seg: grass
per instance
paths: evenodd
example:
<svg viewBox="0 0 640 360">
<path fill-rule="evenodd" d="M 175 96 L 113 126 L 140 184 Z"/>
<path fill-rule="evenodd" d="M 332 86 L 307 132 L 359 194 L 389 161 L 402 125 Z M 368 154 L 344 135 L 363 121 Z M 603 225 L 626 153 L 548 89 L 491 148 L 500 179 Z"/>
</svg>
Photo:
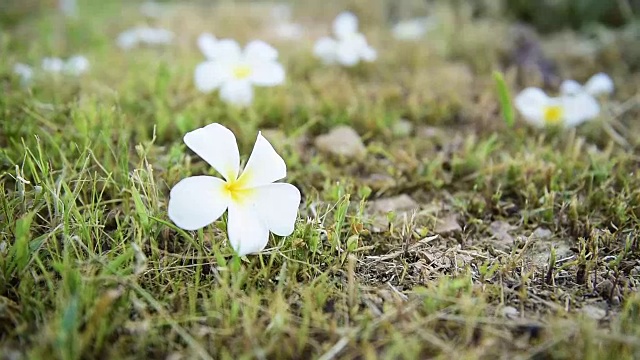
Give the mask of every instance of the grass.
<svg viewBox="0 0 640 360">
<path fill-rule="evenodd" d="M 215 95 L 199 95 L 192 84 L 192 69 L 202 58 L 195 46 L 195 36 L 205 30 L 246 40 L 256 35 L 255 19 L 237 25 L 227 19 L 228 8 L 206 9 L 181 5 L 159 23 L 178 32 L 177 44 L 165 49 L 117 50 L 113 41 L 118 32 L 137 22 L 136 8 L 86 2 L 80 17 L 64 25 L 52 13 L 29 17 L 3 33 L 0 84 L 0 356 L 7 359 L 162 358 L 447 358 L 640 358 L 640 251 L 638 241 L 640 202 L 638 143 L 637 101 L 617 95 L 605 103 L 608 110 L 599 121 L 568 131 L 536 131 L 517 122 L 513 128 L 503 122 L 492 72 L 504 56 L 505 21 L 472 20 L 457 13 L 467 36 L 456 36 L 447 26 L 419 44 L 397 44 L 373 21 L 375 9 L 363 20 L 381 55 L 380 61 L 349 70 L 323 67 L 310 56 L 311 38 L 298 44 L 274 41 L 289 74 L 286 86 L 257 90 L 255 105 L 244 110 L 227 107 Z M 242 154 L 249 153 L 258 130 L 272 130 L 272 142 L 288 165 L 288 178 L 304 195 L 295 232 L 288 238 L 272 237 L 265 253 L 238 259 L 226 244 L 224 218 L 198 232 L 185 232 L 172 225 L 166 213 L 169 188 L 184 177 L 213 171 L 181 143 L 183 133 L 215 121 L 235 130 Z M 81 79 L 42 77 L 24 89 L 10 72 L 14 61 L 36 64 L 42 56 L 84 53 L 93 63 L 90 74 Z M 355 127 L 367 146 L 367 157 L 357 161 L 326 156 L 313 147 L 313 138 L 340 124 Z M 419 204 L 419 211 L 387 214 L 392 226 L 376 232 L 371 207 L 378 199 L 406 194 Z M 634 92 L 633 75 L 623 67 L 612 69 L 620 95 Z M 312 29 L 322 35 L 335 11 L 308 8 L 297 14 L 308 21 L 318 12 L 327 16 Z M 604 122 L 624 126 L 624 144 L 615 141 L 602 128 Z M 567 76 L 584 78 L 597 69 L 587 60 Z M 507 67 L 503 92 L 520 90 L 511 67 Z M 402 118 L 413 126 L 408 136 L 392 131 Z M 455 222 L 460 229 L 437 232 L 443 221 Z"/>
</svg>

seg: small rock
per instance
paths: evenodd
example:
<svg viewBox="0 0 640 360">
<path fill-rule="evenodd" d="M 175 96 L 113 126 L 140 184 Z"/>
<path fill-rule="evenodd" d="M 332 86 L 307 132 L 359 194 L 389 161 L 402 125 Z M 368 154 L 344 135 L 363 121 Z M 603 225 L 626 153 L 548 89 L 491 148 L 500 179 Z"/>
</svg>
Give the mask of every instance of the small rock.
<svg viewBox="0 0 640 360">
<path fill-rule="evenodd" d="M 518 227 L 513 226 L 506 222 L 502 221 L 495 221 L 490 224 L 489 229 L 495 239 L 499 242 L 506 247 L 508 247 L 512 245 L 514 241 L 513 237 L 508 233 Z"/>
<path fill-rule="evenodd" d="M 445 132 L 443 129 L 435 127 L 429 126 L 422 126 L 424 127 L 420 127 L 417 131 L 417 137 L 422 138 L 428 139 L 437 138 L 441 138 L 445 136 Z"/>
<path fill-rule="evenodd" d="M 372 202 L 371 209 L 373 212 L 386 214 L 392 211 L 398 212 L 399 211 L 405 211 L 416 210 L 419 208 L 419 204 L 406 194 L 402 194 L 397 196 L 386 198 L 380 199 Z"/>
<path fill-rule="evenodd" d="M 372 190 L 377 191 L 383 189 L 392 187 L 396 185 L 396 180 L 392 177 L 388 175 L 384 174 L 379 174 L 375 173 L 364 179 L 363 178 L 363 183 L 370 187 Z"/>
<path fill-rule="evenodd" d="M 592 305 L 586 305 L 580 310 L 589 317 L 595 320 L 601 320 L 605 318 L 607 314 L 606 310 L 596 306 Z"/>
<path fill-rule="evenodd" d="M 501 314 L 502 316 L 507 318 L 512 319 L 516 318 L 519 314 L 519 312 L 515 307 L 509 306 L 507 306 L 501 309 Z"/>
<path fill-rule="evenodd" d="M 364 156 L 366 153 L 366 149 L 360 137 L 356 131 L 350 127 L 346 126 L 338 126 L 330 131 L 329 133 L 319 136 L 315 140 L 315 146 L 321 151 L 336 156 L 341 156 L 347 158 L 356 158 Z"/>
<path fill-rule="evenodd" d="M 531 235 L 531 238 L 541 240 L 545 240 L 551 238 L 553 234 L 549 229 L 539 227 L 535 229 Z"/>
<path fill-rule="evenodd" d="M 372 225 L 372 232 L 380 232 L 388 229 L 389 222 L 387 217 L 390 212 L 395 212 L 398 220 L 402 219 L 404 214 L 406 214 L 410 212 L 419 210 L 419 204 L 406 194 L 396 196 L 377 200 L 370 203 L 368 211 L 371 215 Z"/>
<path fill-rule="evenodd" d="M 449 233 L 458 232 L 462 231 L 462 229 L 458 222 L 458 217 L 456 214 L 452 214 L 442 219 L 438 219 L 434 231 L 437 234 L 442 234 Z"/>
</svg>

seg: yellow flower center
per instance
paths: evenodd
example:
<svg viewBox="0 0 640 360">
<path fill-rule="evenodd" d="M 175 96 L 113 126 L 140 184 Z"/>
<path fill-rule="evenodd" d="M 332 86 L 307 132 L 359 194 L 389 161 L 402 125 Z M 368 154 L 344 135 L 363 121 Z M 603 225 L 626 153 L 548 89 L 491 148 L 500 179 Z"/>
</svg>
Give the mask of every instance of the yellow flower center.
<svg viewBox="0 0 640 360">
<path fill-rule="evenodd" d="M 564 113 L 564 109 L 559 105 L 550 105 L 545 108 L 544 113 L 544 120 L 546 124 L 553 125 L 561 123 Z"/>
<path fill-rule="evenodd" d="M 250 66 L 244 65 L 238 65 L 240 66 L 236 66 L 233 70 L 233 76 L 237 79 L 244 79 L 250 76 L 252 72 L 252 70 Z"/>
<path fill-rule="evenodd" d="M 224 190 L 231 200 L 235 202 L 242 202 L 248 198 L 255 190 L 247 187 L 247 180 L 249 177 L 242 174 L 239 178 L 235 180 L 231 180 L 225 183 Z"/>
</svg>

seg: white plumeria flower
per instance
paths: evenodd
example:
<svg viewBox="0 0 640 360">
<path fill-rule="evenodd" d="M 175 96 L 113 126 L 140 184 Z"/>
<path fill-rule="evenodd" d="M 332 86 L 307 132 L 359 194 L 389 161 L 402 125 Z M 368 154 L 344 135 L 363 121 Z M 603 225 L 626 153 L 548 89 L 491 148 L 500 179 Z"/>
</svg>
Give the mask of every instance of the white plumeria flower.
<svg viewBox="0 0 640 360">
<path fill-rule="evenodd" d="M 142 44 L 151 45 L 165 45 L 171 43 L 174 37 L 174 33 L 168 30 L 160 28 L 154 28 L 143 26 L 139 27 L 136 27 L 120 33 L 116 41 L 120 48 L 127 50 Z"/>
<path fill-rule="evenodd" d="M 29 66 L 25 64 L 21 63 L 16 63 L 13 68 L 13 72 L 20 78 L 21 84 L 25 85 L 27 84 L 32 80 L 33 76 L 33 69 Z"/>
<path fill-rule="evenodd" d="M 90 65 L 88 59 L 81 55 L 77 55 L 72 57 L 67 60 L 64 66 L 64 72 L 70 75 L 78 76 L 88 71 Z"/>
<path fill-rule="evenodd" d="M 600 112 L 600 108 L 595 98 L 584 92 L 571 96 L 563 96 L 555 98 L 547 96 L 541 89 L 531 87 L 522 91 L 515 99 L 515 106 L 527 122 L 537 127 L 553 126 L 574 127 L 586 121 L 596 118 Z"/>
<path fill-rule="evenodd" d="M 286 176 L 286 164 L 266 139 L 259 132 L 252 152 L 242 172 L 240 172 L 240 158 L 235 136 L 230 130 L 219 124 L 215 123 L 188 133 L 183 137 L 186 145 L 222 175 L 224 179 L 208 176 L 194 176 L 181 180 L 171 189 L 168 210 L 169 218 L 178 226 L 186 230 L 194 230 L 202 228 L 212 223 L 228 209 L 227 228 L 229 243 L 240 256 L 258 252 L 264 249 L 268 241 L 270 231 L 279 236 L 288 236 L 293 232 L 301 197 L 299 190 L 293 185 L 286 183 L 275 183 Z"/>
<path fill-rule="evenodd" d="M 59 73 L 64 69 L 65 63 L 62 59 L 55 57 L 47 57 L 42 60 L 42 62 L 41 66 L 44 71 L 52 73 Z"/>
<path fill-rule="evenodd" d="M 320 38 L 316 43 L 314 47 L 314 54 L 326 64 L 339 64 L 345 66 L 353 66 L 357 64 L 361 61 L 372 62 L 377 59 L 377 52 L 368 44 L 364 35 L 358 31 L 358 19 L 352 12 L 342 12 L 336 18 L 333 23 L 333 32 L 336 38 L 326 37 Z"/>
<path fill-rule="evenodd" d="M 560 87 L 560 92 L 564 95 L 574 95 L 583 92 L 585 92 L 593 96 L 608 95 L 614 92 L 614 83 L 610 76 L 604 73 L 599 73 L 592 76 L 583 86 L 575 80 L 567 80 L 563 81 Z"/>
<path fill-rule="evenodd" d="M 392 32 L 393 36 L 398 40 L 407 41 L 413 40 L 417 40 L 423 37 L 429 30 L 433 28 L 434 24 L 432 20 L 426 16 L 422 18 L 418 18 L 402 21 L 398 23 L 393 27 Z"/>
<path fill-rule="evenodd" d="M 285 73 L 283 66 L 277 61 L 278 51 L 266 43 L 258 40 L 250 42 L 243 51 L 237 42 L 227 39 L 215 42 L 211 49 L 211 53 L 207 54 L 209 60 L 202 63 L 196 67 L 194 79 L 197 89 L 203 92 L 208 93 L 220 88 L 220 97 L 225 101 L 237 106 L 249 106 L 253 99 L 253 86 L 274 86 L 284 83 Z"/>
</svg>

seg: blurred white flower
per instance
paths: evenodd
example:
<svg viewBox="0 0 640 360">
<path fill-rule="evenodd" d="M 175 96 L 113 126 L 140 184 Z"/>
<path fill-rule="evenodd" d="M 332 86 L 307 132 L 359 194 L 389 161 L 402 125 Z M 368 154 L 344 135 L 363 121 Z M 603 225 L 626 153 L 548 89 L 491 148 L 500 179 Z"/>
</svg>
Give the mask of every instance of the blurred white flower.
<svg viewBox="0 0 640 360">
<path fill-rule="evenodd" d="M 564 95 L 573 95 L 585 92 L 593 96 L 607 95 L 613 93 L 614 89 L 614 83 L 610 76 L 604 73 L 599 73 L 592 76 L 583 86 L 575 80 L 567 80 L 563 81 L 560 87 L 560 92 Z"/>
<path fill-rule="evenodd" d="M 45 57 L 42 61 L 41 66 L 44 71 L 52 73 L 60 73 L 63 69 L 65 65 L 65 63 L 62 59 L 55 57 Z"/>
<path fill-rule="evenodd" d="M 88 59 L 81 55 L 77 55 L 70 58 L 65 62 L 64 67 L 64 72 L 70 75 L 78 76 L 88 71 L 90 65 Z"/>
<path fill-rule="evenodd" d="M 152 46 L 169 44 L 173 41 L 174 33 L 168 30 L 160 28 L 154 28 L 143 26 L 139 26 L 120 33 L 116 41 L 119 47 L 126 50 L 133 48 L 139 45 L 148 45 Z"/>
<path fill-rule="evenodd" d="M 515 99 L 515 106 L 527 122 L 537 127 L 553 126 L 574 127 L 586 121 L 596 118 L 600 112 L 600 108 L 594 97 L 584 91 L 571 96 L 549 97 L 541 89 L 531 87 L 522 91 Z"/>
<path fill-rule="evenodd" d="M 285 71 L 283 67 L 277 60 L 278 51 L 263 41 L 252 41 L 242 50 L 237 42 L 228 39 L 224 39 L 213 43 L 209 59 L 196 67 L 194 79 L 196 87 L 201 91 L 207 93 L 220 88 L 220 97 L 225 101 L 237 106 L 248 106 L 253 101 L 253 86 L 275 86 L 283 83 L 285 78 Z"/>
<path fill-rule="evenodd" d="M 421 38 L 430 30 L 435 26 L 434 22 L 431 18 L 425 17 L 420 18 L 416 18 L 399 22 L 393 27 L 392 32 L 393 36 L 398 40 L 408 41 L 411 40 L 416 40 Z"/>
<path fill-rule="evenodd" d="M 22 84 L 25 85 L 29 83 L 32 80 L 33 76 L 33 69 L 29 66 L 25 64 L 21 63 L 16 63 L 13 68 L 13 72 L 20 78 Z"/>
<path fill-rule="evenodd" d="M 168 216 L 177 226 L 186 230 L 194 230 L 202 228 L 212 223 L 228 210 L 227 229 L 229 243 L 240 256 L 258 252 L 264 249 L 268 241 L 270 231 L 279 236 L 288 236 L 293 232 L 301 197 L 299 190 L 293 185 L 286 183 L 275 183 L 286 176 L 286 164 L 266 139 L 259 132 L 252 152 L 242 173 L 240 173 L 240 158 L 235 136 L 230 130 L 219 124 L 215 123 L 188 133 L 183 137 L 186 145 L 215 169 L 225 179 L 209 176 L 194 176 L 183 179 L 171 189 L 168 207 Z"/>
<path fill-rule="evenodd" d="M 377 52 L 368 44 L 364 35 L 358 32 L 358 19 L 352 12 L 342 12 L 336 18 L 333 23 L 333 32 L 336 38 L 326 37 L 320 38 L 316 43 L 314 47 L 314 54 L 326 64 L 332 64 L 337 63 L 344 66 L 353 66 L 357 64 L 361 61 L 371 62 L 377 60 Z"/>
</svg>

